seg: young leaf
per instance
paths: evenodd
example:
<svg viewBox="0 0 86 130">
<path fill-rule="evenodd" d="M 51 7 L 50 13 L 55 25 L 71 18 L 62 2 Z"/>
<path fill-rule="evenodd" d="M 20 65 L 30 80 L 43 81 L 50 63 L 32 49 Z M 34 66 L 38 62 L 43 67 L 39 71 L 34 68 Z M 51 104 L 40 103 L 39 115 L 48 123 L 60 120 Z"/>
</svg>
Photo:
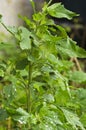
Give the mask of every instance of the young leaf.
<svg viewBox="0 0 86 130">
<path fill-rule="evenodd" d="M 66 18 L 70 20 L 71 19 L 75 16 L 79 16 L 77 14 L 64 8 L 64 6 L 60 3 L 56 3 L 52 5 L 47 8 L 47 11 L 49 14 L 50 15 L 53 17 L 60 18 Z"/>
</svg>

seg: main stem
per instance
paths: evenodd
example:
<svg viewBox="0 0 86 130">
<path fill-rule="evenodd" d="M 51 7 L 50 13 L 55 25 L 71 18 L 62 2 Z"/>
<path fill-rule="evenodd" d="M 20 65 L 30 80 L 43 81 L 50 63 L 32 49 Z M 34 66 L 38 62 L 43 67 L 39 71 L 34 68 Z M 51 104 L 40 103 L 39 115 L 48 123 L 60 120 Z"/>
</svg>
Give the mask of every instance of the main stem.
<svg viewBox="0 0 86 130">
<path fill-rule="evenodd" d="M 28 78 L 28 82 L 27 93 L 27 112 L 31 113 L 31 88 L 32 76 L 32 66 L 30 61 L 29 66 Z"/>
<path fill-rule="evenodd" d="M 29 65 L 28 78 L 28 82 L 26 94 L 27 98 L 27 112 L 30 113 L 31 113 L 31 89 L 32 75 L 32 65 L 30 61 Z M 31 129 L 31 126 L 29 122 L 28 122 L 26 126 L 28 129 L 28 130 Z"/>
</svg>

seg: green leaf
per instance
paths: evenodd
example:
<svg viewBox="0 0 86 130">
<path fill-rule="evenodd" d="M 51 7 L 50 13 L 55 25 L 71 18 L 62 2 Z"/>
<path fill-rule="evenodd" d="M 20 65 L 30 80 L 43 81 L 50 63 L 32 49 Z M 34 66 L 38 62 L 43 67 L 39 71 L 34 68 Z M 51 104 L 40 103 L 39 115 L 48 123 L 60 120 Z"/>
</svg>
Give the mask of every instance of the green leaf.
<svg viewBox="0 0 86 130">
<path fill-rule="evenodd" d="M 19 27 L 20 37 L 21 41 L 20 39 L 20 48 L 23 50 L 27 49 L 31 49 L 31 40 L 30 35 L 31 37 L 31 32 L 27 29 L 23 27 Z"/>
<path fill-rule="evenodd" d="M 4 72 L 1 68 L 0 71 L 0 77 L 4 77 Z"/>
<path fill-rule="evenodd" d="M 57 18 L 66 18 L 70 20 L 71 19 L 75 16 L 79 16 L 77 14 L 64 8 L 64 6 L 60 3 L 56 3 L 52 5 L 47 8 L 47 11 L 49 14 L 50 15 Z"/>
<path fill-rule="evenodd" d="M 23 78 L 23 76 L 28 76 L 28 71 L 24 69 L 22 70 L 20 70 L 20 74 Z"/>
<path fill-rule="evenodd" d="M 62 34 L 63 35 L 59 34 L 63 37 L 67 37 L 67 35 L 66 31 L 62 26 L 58 25 L 55 27 L 57 27 Z"/>
<path fill-rule="evenodd" d="M 47 58 L 48 58 L 49 62 L 52 64 L 57 64 L 58 62 L 58 58 L 54 57 L 56 56 L 52 54 L 49 54 Z"/>
<path fill-rule="evenodd" d="M 26 124 L 30 115 L 24 110 L 22 108 L 18 108 L 15 113 L 15 115 L 13 115 L 13 119 L 16 121 L 17 121 L 22 124 Z"/>
<path fill-rule="evenodd" d="M 36 12 L 33 16 L 33 20 L 39 22 L 42 20 L 43 16 L 41 12 L 37 13 Z"/>
<path fill-rule="evenodd" d="M 16 89 L 14 85 L 7 85 L 9 86 L 4 86 L 3 89 L 3 96 L 5 100 L 3 100 L 3 103 L 8 106 L 13 100 L 16 93 Z"/>
<path fill-rule="evenodd" d="M 24 68 L 28 65 L 28 61 L 27 58 L 21 58 L 23 59 L 19 59 L 16 63 L 16 69 L 21 70 L 26 69 Z"/>
<path fill-rule="evenodd" d="M 83 113 L 80 119 L 80 120 L 86 128 L 86 113 Z"/>
<path fill-rule="evenodd" d="M 7 119 L 8 117 L 8 115 L 5 109 L 0 108 L 0 121 L 3 121 Z"/>
<path fill-rule="evenodd" d="M 20 35 L 18 34 L 19 32 L 18 33 L 18 28 L 14 26 L 13 27 L 9 26 L 5 28 L 8 30 L 6 31 L 9 31 L 13 36 L 14 34 L 14 37 L 18 40 L 20 40 Z"/>
<path fill-rule="evenodd" d="M 29 19 L 25 16 L 24 17 L 20 15 L 18 16 L 25 22 L 27 26 L 30 26 L 28 27 L 32 29 L 36 28 L 36 26 L 34 22 Z"/>
<path fill-rule="evenodd" d="M 85 73 L 81 71 L 73 71 L 75 72 L 71 72 L 69 75 L 69 79 L 75 82 L 82 83 L 82 82 L 86 82 L 86 73 Z"/>
<path fill-rule="evenodd" d="M 57 49 L 61 55 L 61 53 L 64 55 L 71 57 L 77 57 L 82 58 L 86 58 L 86 51 L 78 46 L 77 46 L 75 41 L 74 41 L 68 37 L 66 38 L 68 39 L 65 38 L 58 41 L 57 42 Z"/>
<path fill-rule="evenodd" d="M 60 105 L 66 105 L 69 100 L 70 102 L 70 97 L 68 92 L 67 91 L 67 90 L 58 89 L 60 90 L 56 91 L 55 96 L 56 103 Z M 61 82 L 61 87 L 63 87 L 62 84 Z"/>
<path fill-rule="evenodd" d="M 44 94 L 43 97 L 45 102 L 53 103 L 55 100 L 54 101 L 54 96 L 51 94 Z"/>
<path fill-rule="evenodd" d="M 18 108 L 16 111 L 17 113 L 21 115 L 28 116 L 28 113 L 24 110 L 22 108 Z"/>
<path fill-rule="evenodd" d="M 57 126 L 59 125 L 63 125 L 63 124 L 60 120 L 58 116 L 58 112 L 57 114 L 55 110 L 55 112 L 51 110 L 51 111 L 47 108 L 49 107 L 43 106 L 40 111 L 40 115 L 42 119 L 45 124 L 45 126 L 46 124 L 48 128 L 50 126 L 52 129 L 49 130 L 53 130 L 53 128 L 56 130 L 57 130 Z M 43 130 L 44 130 L 44 129 L 43 128 Z"/>
<path fill-rule="evenodd" d="M 65 109 L 61 108 L 63 112 L 68 123 L 72 125 L 72 127 L 76 129 L 77 130 L 78 130 L 78 126 L 79 128 L 80 126 L 81 130 L 85 130 L 85 129 L 80 121 L 79 117 L 75 114 Z"/>
<path fill-rule="evenodd" d="M 41 93 L 42 91 L 42 86 L 46 85 L 44 84 L 46 83 L 39 82 L 35 82 L 34 81 L 33 86 L 37 91 Z M 36 72 L 36 74 L 37 74 L 37 73 Z"/>
</svg>

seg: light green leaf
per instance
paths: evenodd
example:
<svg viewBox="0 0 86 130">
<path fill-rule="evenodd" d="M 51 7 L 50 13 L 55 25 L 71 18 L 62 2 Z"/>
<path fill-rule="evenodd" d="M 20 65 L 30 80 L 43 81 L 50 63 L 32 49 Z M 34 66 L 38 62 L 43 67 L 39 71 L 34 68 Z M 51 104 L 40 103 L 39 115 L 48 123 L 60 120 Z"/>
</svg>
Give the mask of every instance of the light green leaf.
<svg viewBox="0 0 86 130">
<path fill-rule="evenodd" d="M 42 92 L 42 88 L 41 88 L 44 84 L 45 86 L 45 83 L 39 82 L 35 82 L 34 81 L 33 86 L 38 92 Z"/>
<path fill-rule="evenodd" d="M 77 46 L 75 41 L 74 41 L 68 37 L 66 38 L 68 39 L 65 38 L 58 41 L 57 42 L 57 48 L 60 54 L 61 53 L 64 55 L 66 55 L 70 57 L 74 57 L 85 58 L 86 56 L 86 51 L 78 46 Z"/>
<path fill-rule="evenodd" d="M 16 94 L 15 93 L 15 89 L 14 86 L 9 86 L 11 85 L 7 86 L 4 86 L 3 90 L 3 94 L 4 94 L 6 98 L 10 98 L 12 99 L 12 95 Z M 9 100 L 10 100 L 11 99 L 9 99 Z"/>
<path fill-rule="evenodd" d="M 31 32 L 29 30 L 23 27 L 19 27 L 20 37 L 21 38 L 20 43 L 20 48 L 23 50 L 27 49 L 31 49 L 31 38 L 30 40 Z"/>
<path fill-rule="evenodd" d="M 81 116 L 80 120 L 86 128 L 86 113 L 82 113 L 84 114 Z"/>
<path fill-rule="evenodd" d="M 34 29 L 36 26 L 34 22 L 29 19 L 25 16 L 24 17 L 20 15 L 19 16 L 27 25 L 28 26 L 30 27 L 28 28 Z"/>
<path fill-rule="evenodd" d="M 14 26 L 13 27 L 9 26 L 5 28 L 8 30 L 6 31 L 8 31 L 13 35 L 14 35 L 17 40 L 20 40 L 20 35 L 18 33 L 18 28 Z"/>
<path fill-rule="evenodd" d="M 36 12 L 33 16 L 33 20 L 39 22 L 41 21 L 43 16 L 41 12 L 37 13 Z"/>
<path fill-rule="evenodd" d="M 0 77 L 4 77 L 4 72 L 1 68 L 0 71 Z"/>
<path fill-rule="evenodd" d="M 85 129 L 80 121 L 79 117 L 75 114 L 65 109 L 61 108 L 63 112 L 68 123 L 72 125 L 72 127 L 76 129 L 77 130 L 78 130 L 78 126 L 79 128 L 80 126 L 81 130 L 85 130 Z"/>
<path fill-rule="evenodd" d="M 69 93 L 67 92 L 67 90 L 62 90 L 62 89 L 60 89 L 56 92 L 56 94 L 55 94 L 55 99 L 57 104 L 59 104 L 59 105 L 66 105 L 67 103 L 70 100 L 70 96 Z M 63 86 L 60 86 L 63 87 Z M 62 85 L 62 84 L 61 84 Z"/>
<path fill-rule="evenodd" d="M 24 110 L 22 108 L 18 108 L 16 111 L 17 113 L 21 115 L 28 116 L 28 113 Z"/>
<path fill-rule="evenodd" d="M 28 76 L 28 71 L 24 69 L 22 70 L 20 70 L 20 74 L 23 78 L 23 76 Z"/>
<path fill-rule="evenodd" d="M 44 96 L 43 97 L 45 102 L 53 103 L 55 100 L 53 95 L 51 94 L 44 94 Z"/>
<path fill-rule="evenodd" d="M 15 116 L 13 116 L 13 118 L 16 122 L 17 121 L 22 124 L 26 124 L 28 120 L 28 119 L 30 116 L 26 111 L 21 108 L 18 108 L 16 111 Z"/>
<path fill-rule="evenodd" d="M 39 127 L 38 129 L 43 130 L 56 130 L 56 128 L 52 125 L 48 123 L 44 122 L 45 123 L 41 123 L 40 122 Z M 36 128 L 36 130 L 37 130 L 37 129 Z"/>
<path fill-rule="evenodd" d="M 76 72 L 71 72 L 69 75 L 69 79 L 71 80 L 79 83 L 86 82 L 86 73 L 85 73 L 81 71 L 74 71 Z"/>
<path fill-rule="evenodd" d="M 59 58 L 55 57 L 55 55 L 51 54 L 49 54 L 47 58 L 48 58 L 49 62 L 52 64 L 57 64 L 58 63 L 58 59 Z"/>
<path fill-rule="evenodd" d="M 49 14 L 50 15 L 57 18 L 66 18 L 70 20 L 71 19 L 73 18 L 71 17 L 78 16 L 77 14 L 64 8 L 64 6 L 60 3 L 56 3 L 52 5 L 47 8 L 47 10 Z"/>
<path fill-rule="evenodd" d="M 42 121 L 46 123 L 44 124 L 49 124 L 49 125 L 53 127 L 51 128 L 56 128 L 54 129 L 58 130 L 56 129 L 58 125 L 63 125 L 63 124 L 60 120 L 58 116 L 58 113 L 55 112 L 51 110 L 51 111 L 47 108 L 49 107 L 42 107 L 40 113 L 41 118 L 44 118 L 41 120 L 44 120 Z M 50 128 L 50 130 L 51 130 L 51 129 Z"/>
</svg>

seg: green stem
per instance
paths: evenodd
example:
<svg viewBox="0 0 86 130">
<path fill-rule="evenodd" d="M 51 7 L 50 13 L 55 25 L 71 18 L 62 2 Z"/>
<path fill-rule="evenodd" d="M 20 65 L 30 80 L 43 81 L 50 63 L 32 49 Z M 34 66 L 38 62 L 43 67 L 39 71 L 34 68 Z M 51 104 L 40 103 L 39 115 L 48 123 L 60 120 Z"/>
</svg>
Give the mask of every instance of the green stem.
<svg viewBox="0 0 86 130">
<path fill-rule="evenodd" d="M 27 112 L 31 113 L 31 88 L 32 76 L 32 66 L 30 61 L 29 66 L 28 78 L 28 82 L 27 93 Z"/>
<path fill-rule="evenodd" d="M 8 27 L 2 22 L 1 21 L 2 26 L 11 34 L 14 36 L 14 32 L 13 34 L 12 31 L 10 31 Z"/>
<path fill-rule="evenodd" d="M 31 89 L 32 75 L 32 65 L 30 61 L 29 65 L 28 78 L 28 84 L 26 90 L 27 104 L 26 103 L 27 107 L 27 112 L 30 113 L 31 113 Z M 29 121 L 26 126 L 28 129 L 29 130 L 31 129 L 31 125 Z"/>
</svg>

